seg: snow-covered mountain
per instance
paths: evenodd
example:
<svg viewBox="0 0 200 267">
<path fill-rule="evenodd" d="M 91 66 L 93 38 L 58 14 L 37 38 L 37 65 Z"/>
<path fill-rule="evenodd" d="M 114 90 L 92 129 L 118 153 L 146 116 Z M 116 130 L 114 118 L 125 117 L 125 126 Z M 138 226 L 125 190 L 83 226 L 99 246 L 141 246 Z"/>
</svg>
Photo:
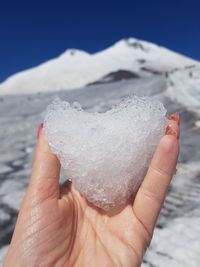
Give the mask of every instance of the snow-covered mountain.
<svg viewBox="0 0 200 267">
<path fill-rule="evenodd" d="M 135 94 L 139 96 L 152 96 L 163 102 L 169 114 L 178 111 L 181 117 L 181 130 L 180 141 L 181 147 L 177 174 L 172 181 L 168 195 L 159 218 L 152 243 L 145 257 L 142 267 L 151 267 L 155 266 L 164 267 L 199 267 L 200 257 L 199 251 L 200 245 L 200 211 L 199 207 L 200 199 L 200 144 L 199 140 L 200 132 L 200 63 L 153 44 L 131 38 L 127 40 L 122 40 L 104 51 L 91 55 L 82 51 L 68 50 L 58 58 L 49 61 L 37 67 L 12 76 L 0 85 L 0 203 L 0 253 L 0 267 L 9 244 L 23 195 L 26 190 L 30 174 L 33 154 L 36 138 L 36 130 L 38 125 L 43 119 L 43 112 L 48 104 L 57 96 L 70 102 L 76 101 L 80 102 L 84 109 L 90 112 L 104 112 L 128 95 Z M 40 91 L 44 93 L 35 94 Z"/>
<path fill-rule="evenodd" d="M 123 39 L 112 46 L 100 52 L 94 54 L 90 54 L 80 50 L 73 49 L 69 49 L 57 58 L 48 61 L 38 66 L 18 73 L 12 76 L 0 84 L 0 95 L 13 94 L 30 94 L 40 92 L 46 92 L 66 89 L 79 88 L 83 87 L 89 84 L 94 83 L 100 80 L 111 73 L 122 71 L 130 72 L 130 74 L 137 76 L 143 76 L 147 75 L 151 72 L 158 73 L 171 71 L 178 68 L 179 69 L 197 64 L 197 62 L 191 59 L 171 51 L 167 49 L 145 41 L 141 41 L 133 38 Z M 124 78 L 126 79 L 126 74 Z"/>
</svg>

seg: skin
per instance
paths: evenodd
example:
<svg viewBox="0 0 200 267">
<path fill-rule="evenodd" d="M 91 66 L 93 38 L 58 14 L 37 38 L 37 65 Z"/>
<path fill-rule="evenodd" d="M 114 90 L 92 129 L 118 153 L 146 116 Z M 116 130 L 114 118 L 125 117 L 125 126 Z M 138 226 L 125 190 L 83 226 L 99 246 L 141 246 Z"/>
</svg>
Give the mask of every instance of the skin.
<svg viewBox="0 0 200 267">
<path fill-rule="evenodd" d="M 39 132 L 32 173 L 28 189 L 24 198 L 19 214 L 10 246 L 3 267 L 88 267 L 92 266 L 99 267 L 113 267 L 117 266 L 134 267 L 140 266 L 145 252 L 150 243 L 157 218 L 161 209 L 172 177 L 175 169 L 179 152 L 179 145 L 178 141 L 179 131 L 179 118 L 177 114 L 173 114 L 169 119 L 169 123 L 166 134 L 161 140 L 157 148 L 143 182 L 135 196 L 120 211 L 111 213 L 106 213 L 94 207 L 85 200 L 74 188 L 69 182 L 65 183 L 61 188 L 59 185 L 60 163 L 54 154 L 50 150 L 48 145 L 40 130 Z"/>
</svg>

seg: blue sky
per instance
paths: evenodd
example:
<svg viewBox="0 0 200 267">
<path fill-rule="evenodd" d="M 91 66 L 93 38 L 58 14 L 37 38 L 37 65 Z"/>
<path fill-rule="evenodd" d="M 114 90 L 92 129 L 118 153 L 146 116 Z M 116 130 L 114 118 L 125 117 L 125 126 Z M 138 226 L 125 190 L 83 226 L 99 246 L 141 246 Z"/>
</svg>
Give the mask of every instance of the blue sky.
<svg viewBox="0 0 200 267">
<path fill-rule="evenodd" d="M 92 53 L 103 49 L 111 45 L 115 42 L 122 38 L 133 37 L 139 38 L 159 44 L 196 59 L 200 60 L 200 1 L 194 0 L 187 1 L 163 0 L 140 0 L 136 1 L 90 0 L 64 0 L 34 0 L 21 1 L 9 0 L 2 0 L 0 4 L 0 82 L 10 75 L 21 70 L 35 66 L 49 59 L 57 56 L 68 48 L 76 48 L 85 50 Z"/>
</svg>

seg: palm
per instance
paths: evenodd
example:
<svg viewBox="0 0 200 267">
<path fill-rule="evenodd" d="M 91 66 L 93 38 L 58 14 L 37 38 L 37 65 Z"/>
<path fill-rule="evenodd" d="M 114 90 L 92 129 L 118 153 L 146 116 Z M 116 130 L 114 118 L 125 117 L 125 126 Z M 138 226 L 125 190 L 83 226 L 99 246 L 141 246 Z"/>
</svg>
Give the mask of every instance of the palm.
<svg viewBox="0 0 200 267">
<path fill-rule="evenodd" d="M 23 206 L 19 217 L 14 237 L 12 241 L 10 251 L 20 250 L 23 255 L 23 264 L 20 263 L 19 267 L 28 266 L 56 267 L 85 266 L 139 266 L 145 249 L 149 241 L 149 237 L 147 232 L 134 214 L 132 203 L 128 204 L 122 211 L 113 215 L 109 215 L 96 208 L 91 206 L 72 186 L 64 189 L 61 196 L 50 198 L 42 192 L 42 198 L 40 194 L 35 195 L 35 190 L 29 190 L 27 195 L 28 199 Z M 8 253 L 8 267 L 11 259 Z M 30 257 L 33 263 L 30 266 Z M 16 235 L 18 240 L 15 240 Z"/>
<path fill-rule="evenodd" d="M 68 192 L 64 192 L 62 196 L 59 200 L 52 200 L 47 204 L 41 206 L 43 217 L 43 222 L 47 225 L 40 225 L 40 244 L 43 237 L 42 246 L 46 249 L 40 257 L 44 259 L 44 266 L 76 266 L 128 266 L 137 266 L 141 261 L 143 253 L 149 241 L 149 237 L 146 231 L 135 215 L 131 204 L 127 205 L 120 213 L 110 216 L 99 210 L 93 207 L 72 188 Z M 51 215 L 51 222 L 49 219 L 49 212 Z M 55 247 L 60 249 L 54 249 Z"/>
</svg>

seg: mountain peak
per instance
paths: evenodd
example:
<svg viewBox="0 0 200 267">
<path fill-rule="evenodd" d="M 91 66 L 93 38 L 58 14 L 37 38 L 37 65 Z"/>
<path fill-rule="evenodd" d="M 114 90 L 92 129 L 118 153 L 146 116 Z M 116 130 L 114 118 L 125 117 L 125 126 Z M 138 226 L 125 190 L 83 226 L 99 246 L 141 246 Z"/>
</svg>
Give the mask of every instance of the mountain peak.
<svg viewBox="0 0 200 267">
<path fill-rule="evenodd" d="M 59 57 L 68 57 L 83 56 L 89 56 L 90 54 L 85 51 L 77 49 L 71 48 L 69 49 L 68 49 L 62 53 L 61 53 Z"/>
<path fill-rule="evenodd" d="M 159 47 L 156 45 L 152 44 L 152 43 L 141 40 L 131 37 L 127 38 L 122 39 L 114 44 L 116 45 L 114 46 L 122 46 L 130 48 L 133 48 L 137 50 L 137 49 L 140 50 L 148 52 L 146 51 L 148 51 L 150 47 Z"/>
<path fill-rule="evenodd" d="M 102 79 L 111 73 L 118 73 L 119 70 L 125 72 L 135 73 L 137 75 L 142 75 L 146 69 L 158 73 L 168 72 L 176 68 L 183 68 L 186 66 L 197 64 L 198 62 L 162 47 L 151 43 L 133 38 L 127 38 L 119 41 L 112 46 L 102 51 L 92 54 L 76 49 L 68 49 L 58 57 L 31 69 L 23 71 L 12 76 L 0 84 L 0 95 L 11 94 L 28 94 L 40 92 L 44 92 L 62 90 L 66 90 L 76 88 L 80 88 Z"/>
</svg>

